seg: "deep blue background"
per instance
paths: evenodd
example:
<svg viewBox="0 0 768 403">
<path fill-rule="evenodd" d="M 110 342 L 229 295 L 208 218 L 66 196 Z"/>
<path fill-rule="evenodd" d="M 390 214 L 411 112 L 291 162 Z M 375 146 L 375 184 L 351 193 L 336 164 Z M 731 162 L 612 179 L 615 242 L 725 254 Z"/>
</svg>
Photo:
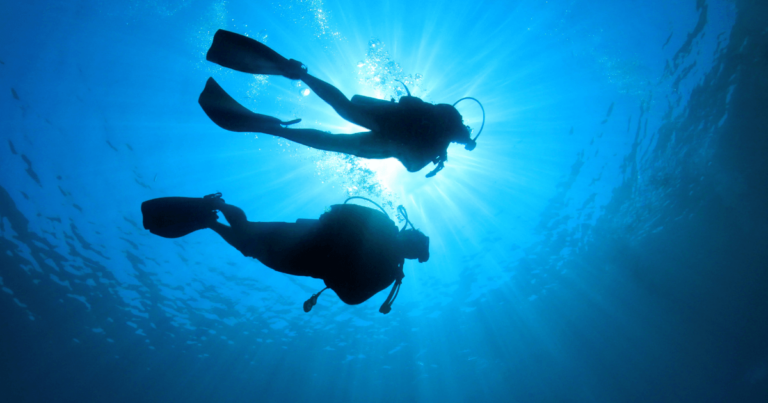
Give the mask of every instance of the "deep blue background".
<svg viewBox="0 0 768 403">
<path fill-rule="evenodd" d="M 0 254 L 0 402 L 200 401 L 431 402 L 501 401 L 534 402 L 768 402 L 768 123 L 765 114 L 768 90 L 768 12 L 764 1 L 404 1 L 166 2 L 145 0 L 129 3 L 31 1 L 0 3 Z M 402 290 L 389 316 L 377 313 L 385 292 L 358 306 L 347 306 L 327 291 L 310 314 L 302 313 L 301 303 L 323 286 L 321 281 L 278 274 L 243 256 L 208 230 L 175 241 L 152 236 L 141 228 L 140 202 L 158 196 L 201 196 L 217 191 L 259 221 L 288 221 L 319 216 L 326 207 L 358 193 L 393 207 L 403 203 L 415 225 L 432 237 L 429 263 L 407 262 Z M 394 160 L 369 162 L 316 151 L 268 136 L 225 132 L 210 122 L 195 101 L 209 75 L 250 109 L 337 133 L 356 132 L 316 96 L 290 80 L 227 71 L 203 60 L 213 34 L 219 27 L 246 34 L 309 66 L 309 71 L 345 92 L 387 98 L 403 95 L 392 79 L 406 80 L 413 94 L 433 103 L 452 103 L 465 95 L 480 98 L 489 116 L 475 152 L 452 145 L 445 169 L 435 179 L 408 173 Z M 481 115 L 474 104 L 458 105 L 467 123 L 478 129 Z"/>
</svg>

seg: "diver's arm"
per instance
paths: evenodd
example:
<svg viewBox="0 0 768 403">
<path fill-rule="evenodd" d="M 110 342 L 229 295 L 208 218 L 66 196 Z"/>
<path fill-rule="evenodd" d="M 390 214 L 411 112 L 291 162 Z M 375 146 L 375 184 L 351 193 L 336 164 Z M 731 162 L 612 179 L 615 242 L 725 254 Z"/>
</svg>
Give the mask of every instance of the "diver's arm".
<svg viewBox="0 0 768 403">
<path fill-rule="evenodd" d="M 439 157 L 433 157 L 434 153 L 424 152 L 424 150 L 414 148 L 400 145 L 398 154 L 395 157 L 403 164 L 407 171 L 413 173 L 421 170 Z"/>
<path fill-rule="evenodd" d="M 379 290 L 372 292 L 368 289 L 362 289 L 359 285 L 348 282 L 333 282 L 326 279 L 324 281 L 327 287 L 331 288 L 343 302 L 349 305 L 357 305 L 363 303 L 377 293 Z"/>
<path fill-rule="evenodd" d="M 362 303 L 384 290 L 396 281 L 400 281 L 404 276 L 403 270 L 404 258 L 399 258 L 398 263 L 390 262 L 390 264 L 367 264 L 356 269 L 342 270 L 343 274 L 328 277 L 323 279 L 326 285 L 334 291 L 344 303 L 351 305 L 356 305 Z M 380 256 L 383 261 L 388 258 Z"/>
</svg>

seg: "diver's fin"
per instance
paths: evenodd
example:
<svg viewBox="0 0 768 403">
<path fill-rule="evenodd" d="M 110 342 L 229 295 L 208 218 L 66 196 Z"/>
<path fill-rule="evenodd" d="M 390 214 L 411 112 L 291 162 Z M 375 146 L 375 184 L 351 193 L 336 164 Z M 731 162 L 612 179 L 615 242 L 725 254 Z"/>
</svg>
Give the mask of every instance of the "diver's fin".
<svg viewBox="0 0 768 403">
<path fill-rule="evenodd" d="M 218 217 L 214 210 L 212 201 L 204 198 L 170 197 L 166 197 L 144 201 L 141 206 L 144 228 L 156 235 L 167 238 L 178 238 L 201 229 L 208 228 Z"/>
<path fill-rule="evenodd" d="M 198 101 L 202 108 L 211 120 L 222 128 L 230 131 L 241 132 L 263 132 L 270 127 L 275 128 L 282 124 L 293 124 L 298 122 L 294 121 L 284 123 L 278 119 L 270 116 L 257 114 L 247 109 L 241 105 L 226 93 L 213 78 L 209 78 L 203 91 L 200 96 Z"/>
<path fill-rule="evenodd" d="M 225 67 L 250 74 L 283 75 L 292 79 L 300 79 L 301 73 L 306 72 L 306 67 L 294 60 L 288 60 L 267 46 L 251 38 L 228 31 L 219 29 L 214 36 L 213 42 L 206 56 L 207 60 Z"/>
</svg>

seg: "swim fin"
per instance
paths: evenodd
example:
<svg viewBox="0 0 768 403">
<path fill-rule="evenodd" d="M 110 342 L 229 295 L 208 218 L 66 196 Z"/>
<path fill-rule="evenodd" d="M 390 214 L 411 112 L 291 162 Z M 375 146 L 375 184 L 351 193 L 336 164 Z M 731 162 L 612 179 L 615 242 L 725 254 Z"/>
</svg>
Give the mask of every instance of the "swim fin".
<svg viewBox="0 0 768 403">
<path fill-rule="evenodd" d="M 255 113 L 247 109 L 236 101 L 223 90 L 213 78 L 209 78 L 204 89 L 199 98 L 199 103 L 204 111 L 210 119 L 220 127 L 229 131 L 242 132 L 265 132 L 269 127 L 276 128 L 282 125 L 289 125 L 297 123 L 302 120 L 300 119 L 284 122 L 276 118 L 269 116 Z"/>
<path fill-rule="evenodd" d="M 141 206 L 144 228 L 156 235 L 167 238 L 178 238 L 204 228 L 208 228 L 218 218 L 211 200 L 203 198 L 171 197 L 165 197 L 144 201 Z"/>
<path fill-rule="evenodd" d="M 306 72 L 306 66 L 295 60 L 288 60 L 267 46 L 251 38 L 228 31 L 219 29 L 214 36 L 213 42 L 206 56 L 207 60 L 225 67 L 250 74 L 282 75 L 292 79 L 300 79 L 302 73 Z"/>
</svg>

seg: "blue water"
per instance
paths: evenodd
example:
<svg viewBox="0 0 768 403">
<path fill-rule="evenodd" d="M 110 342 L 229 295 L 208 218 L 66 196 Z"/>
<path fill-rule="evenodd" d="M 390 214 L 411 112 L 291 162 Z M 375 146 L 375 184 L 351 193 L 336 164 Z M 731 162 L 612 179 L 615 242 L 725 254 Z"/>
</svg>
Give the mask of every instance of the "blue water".
<svg viewBox="0 0 768 403">
<path fill-rule="evenodd" d="M 119 2 L 29 0 L 0 3 L 0 320 L 0 402 L 768 402 L 768 114 L 768 4 L 763 0 L 585 1 L 261 1 L 147 0 Z M 403 287 L 390 315 L 378 313 L 386 291 L 357 306 L 348 306 L 327 290 L 311 313 L 302 312 L 302 302 L 323 287 L 321 280 L 286 276 L 243 256 L 211 231 L 199 231 L 176 241 L 157 237 L 142 228 L 141 201 L 164 196 L 198 197 L 218 191 L 258 222 L 314 218 L 352 194 L 383 202 L 394 218 L 396 205 L 405 205 L 414 224 L 431 237 L 431 259 L 426 263 L 406 262 Z M 196 102 L 209 75 L 251 110 L 337 133 L 359 132 L 304 86 L 285 79 L 232 72 L 204 60 L 214 32 L 221 28 L 248 35 L 307 65 L 310 72 L 347 93 L 388 98 L 404 95 L 395 78 L 405 81 L 414 95 L 434 103 L 451 103 L 468 95 L 482 100 L 488 119 L 474 152 L 452 144 L 446 168 L 432 179 L 405 170 L 396 160 L 368 161 L 317 151 L 266 135 L 225 132 L 209 121 Z M 457 107 L 476 134 L 482 119 L 478 106 L 464 102 Z"/>
</svg>

